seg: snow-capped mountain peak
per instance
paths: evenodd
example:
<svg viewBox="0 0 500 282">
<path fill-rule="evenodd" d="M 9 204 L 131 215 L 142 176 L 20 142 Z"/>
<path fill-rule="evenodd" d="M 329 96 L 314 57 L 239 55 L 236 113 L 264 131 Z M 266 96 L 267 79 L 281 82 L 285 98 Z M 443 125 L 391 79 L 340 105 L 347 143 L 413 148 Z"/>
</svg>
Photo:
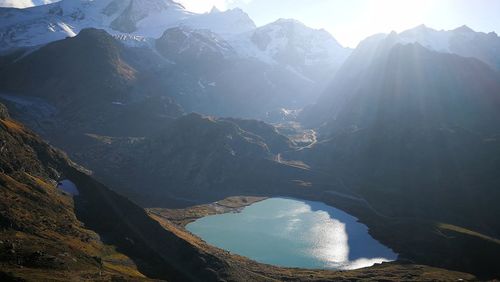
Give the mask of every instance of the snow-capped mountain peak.
<svg viewBox="0 0 500 282">
<path fill-rule="evenodd" d="M 184 24 L 197 29 L 209 29 L 214 32 L 225 38 L 229 38 L 235 35 L 255 30 L 256 26 L 252 19 L 242 10 L 238 8 L 221 11 L 216 8 L 209 13 L 201 14 L 194 16 L 187 20 Z"/>
<path fill-rule="evenodd" d="M 358 47 L 361 45 L 363 50 L 368 50 L 367 46 L 373 46 L 382 42 L 389 43 L 395 45 L 399 43 L 404 44 L 411 44 L 416 43 L 428 49 L 439 52 L 456 54 L 465 57 L 473 57 L 483 61 L 495 69 L 500 70 L 500 53 L 497 51 L 500 50 L 500 39 L 496 33 L 492 32 L 489 33 L 477 32 L 465 25 L 452 30 L 436 30 L 424 25 L 421 25 L 414 28 L 399 33 L 393 32 L 389 34 L 379 34 L 368 38 L 361 42 Z"/>
<path fill-rule="evenodd" d="M 438 31 L 434 29 L 428 27 L 424 25 L 420 25 L 416 27 L 403 32 L 399 34 L 394 35 L 399 43 L 418 43 L 425 47 L 436 51 L 445 52 L 450 52 L 449 49 L 450 49 L 449 42 L 451 34 L 443 31 Z"/>
<path fill-rule="evenodd" d="M 329 33 L 324 30 L 313 29 L 306 26 L 299 21 L 292 19 L 279 19 L 279 20 L 259 28 L 252 33 L 250 40 L 261 52 L 265 53 L 270 57 L 279 62 L 289 61 L 294 61 L 299 65 L 308 66 L 320 63 L 334 64 L 345 59 L 350 52 L 339 44 Z"/>
<path fill-rule="evenodd" d="M 166 29 L 182 25 L 188 26 L 199 29 L 207 29 L 226 37 L 253 30 L 256 26 L 246 13 L 239 9 L 200 14 L 196 14 L 185 10 L 183 6 L 171 0 L 63 0 L 56 3 L 23 9 L 0 8 L 0 51 L 4 51 L 18 47 L 26 47 L 40 45 L 74 35 L 84 28 L 93 27 L 103 29 L 114 35 L 129 34 L 135 36 L 157 38 L 161 36 Z"/>
<path fill-rule="evenodd" d="M 280 19 L 274 22 L 255 29 L 251 31 L 229 39 L 230 43 L 241 57 L 252 58 L 271 64 L 281 65 L 294 72 L 299 73 L 309 80 L 314 80 L 318 77 L 326 73 L 333 74 L 345 60 L 352 50 L 342 47 L 327 31 L 320 29 L 315 29 L 308 27 L 299 21 L 291 19 Z M 310 72 L 311 69 L 322 69 L 321 74 Z"/>
</svg>

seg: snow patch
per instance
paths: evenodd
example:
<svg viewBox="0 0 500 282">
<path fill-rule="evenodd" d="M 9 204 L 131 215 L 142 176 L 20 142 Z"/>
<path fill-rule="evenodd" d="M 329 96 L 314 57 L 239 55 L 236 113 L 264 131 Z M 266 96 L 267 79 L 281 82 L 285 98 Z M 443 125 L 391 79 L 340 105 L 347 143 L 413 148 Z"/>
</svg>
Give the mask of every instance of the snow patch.
<svg viewBox="0 0 500 282">
<path fill-rule="evenodd" d="M 76 36 L 76 34 L 71 27 L 67 24 L 63 22 L 58 22 L 57 24 L 67 35 L 71 37 Z"/>
<path fill-rule="evenodd" d="M 120 42 L 128 47 L 147 47 L 152 46 L 151 40 L 143 36 L 134 35 L 128 34 L 116 34 L 112 36 Z"/>
</svg>

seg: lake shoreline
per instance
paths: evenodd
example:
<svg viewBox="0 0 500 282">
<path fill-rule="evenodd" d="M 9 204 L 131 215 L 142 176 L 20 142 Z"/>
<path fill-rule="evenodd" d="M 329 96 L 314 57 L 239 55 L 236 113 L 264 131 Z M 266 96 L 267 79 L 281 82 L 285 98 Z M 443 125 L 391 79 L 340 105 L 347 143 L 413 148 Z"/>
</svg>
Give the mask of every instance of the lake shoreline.
<svg viewBox="0 0 500 282">
<path fill-rule="evenodd" d="M 181 209 L 155 208 L 147 208 L 147 212 L 154 214 L 168 220 L 173 223 L 182 227 L 184 227 L 188 224 L 197 220 L 197 219 L 212 215 L 228 213 L 237 213 L 246 207 L 258 202 L 268 199 L 268 197 L 246 196 L 233 196 L 211 203 L 193 206 Z"/>
<path fill-rule="evenodd" d="M 376 240 L 368 233 L 368 228 L 353 216 L 345 212 L 321 202 L 285 197 L 272 197 L 243 209 L 240 213 L 220 214 L 199 219 L 187 225 L 186 229 L 193 234 L 201 238 L 209 244 L 236 254 L 242 255 L 258 262 L 283 267 L 293 267 L 309 269 L 352 270 L 371 266 L 384 262 L 396 261 L 398 255 L 389 248 Z"/>
<path fill-rule="evenodd" d="M 211 215 L 227 213 L 238 212 L 248 206 L 272 197 L 271 195 L 258 197 L 242 196 L 230 197 L 212 203 L 199 205 L 181 209 L 152 208 L 146 209 L 147 213 L 165 229 L 174 234 L 190 245 L 195 247 L 198 251 L 220 259 L 232 265 L 238 265 L 247 272 L 258 273 L 265 280 L 288 280 L 297 279 L 305 281 L 329 281 L 346 280 L 357 281 L 365 279 L 369 275 L 379 280 L 396 281 L 400 280 L 417 281 L 455 281 L 459 280 L 468 281 L 473 281 L 477 280 L 474 276 L 466 273 L 432 267 L 424 265 L 412 264 L 402 261 L 387 262 L 375 265 L 371 267 L 344 271 L 325 269 L 311 269 L 280 267 L 261 263 L 216 247 L 209 244 L 199 237 L 185 229 L 186 225 L 200 218 Z M 319 200 L 312 197 L 298 197 L 298 195 L 289 195 L 284 198 L 302 198 L 314 201 Z M 330 201 L 324 201 L 325 205 L 340 204 Z"/>
</svg>

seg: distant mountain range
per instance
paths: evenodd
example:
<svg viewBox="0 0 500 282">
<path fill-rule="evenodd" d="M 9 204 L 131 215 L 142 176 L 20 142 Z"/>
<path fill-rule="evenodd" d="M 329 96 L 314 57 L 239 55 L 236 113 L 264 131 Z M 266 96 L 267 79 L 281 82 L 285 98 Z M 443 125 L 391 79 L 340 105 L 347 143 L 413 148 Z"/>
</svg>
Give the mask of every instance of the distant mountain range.
<svg viewBox="0 0 500 282">
<path fill-rule="evenodd" d="M 59 2 L 20 10 L 16 9 L 1 8 L 0 13 L 4 19 L 0 26 L 2 36 L 0 40 L 3 50 L 24 46 L 35 46 L 78 34 L 80 30 L 90 27 L 104 29 L 110 33 L 117 34 L 127 34 L 140 37 L 158 37 L 168 28 L 183 25 L 194 27 L 208 28 L 222 34 L 241 33 L 255 28 L 254 24 L 242 10 L 234 10 L 209 14 L 196 14 L 186 11 L 183 6 L 169 0 L 139 0 L 119 1 L 115 0 L 89 1 L 64 0 Z"/>
<path fill-rule="evenodd" d="M 456 54 L 465 57 L 473 57 L 482 60 L 496 70 L 500 70 L 500 56 L 498 51 L 500 47 L 500 39 L 495 32 L 486 33 L 480 32 L 476 32 L 470 28 L 464 25 L 453 30 L 446 31 L 442 30 L 438 31 L 422 25 L 399 34 L 397 41 L 401 43 L 418 43 L 425 47 L 435 51 Z"/>
<path fill-rule="evenodd" d="M 426 111 L 429 121 L 438 114 L 471 115 L 460 120 L 464 123 L 471 122 L 483 115 L 497 115 L 497 93 L 499 85 L 499 73 L 488 62 L 472 56 L 462 56 L 450 51 L 436 51 L 437 46 L 425 47 L 422 42 L 426 42 L 430 39 L 416 36 L 420 40 L 413 42 L 404 34 L 430 34 L 433 30 L 426 30 L 423 26 L 400 34 L 392 33 L 388 35 L 377 35 L 362 41 L 343 66 L 331 83 L 331 87 L 324 93 L 317 103 L 317 107 L 309 111 L 318 117 L 312 120 L 338 122 L 341 116 L 353 118 L 358 116 L 339 113 L 351 109 L 345 103 L 352 103 L 352 107 L 357 107 L 354 113 L 365 115 L 364 119 L 372 121 L 378 109 L 375 105 L 397 95 L 413 100 L 401 99 L 397 102 L 409 103 L 403 108 L 391 108 L 402 112 L 395 114 L 399 116 L 412 114 L 406 110 L 417 111 Z M 479 122 L 469 127 L 484 126 L 485 122 Z M 449 119 L 448 122 L 457 122 L 457 119 Z M 477 108 L 465 110 L 468 106 Z M 411 43 L 401 41 L 404 38 Z M 439 104 L 444 108 L 436 108 Z M 445 120 L 433 121 L 439 123 Z M 454 34 L 457 30 L 449 32 Z M 393 92 L 393 96 L 388 95 Z M 491 120 L 499 117 L 495 116 Z"/>
<path fill-rule="evenodd" d="M 33 51 L 16 51 L 4 57 L 0 64 L 0 88 L 7 93 L 23 93 L 30 96 L 39 96 L 67 109 L 72 104 L 82 110 L 81 103 L 85 101 L 85 107 L 93 107 L 106 102 L 109 108 L 112 102 L 127 104 L 151 96 L 172 98 L 188 112 L 193 111 L 224 116 L 252 117 L 266 119 L 269 112 L 277 111 L 283 108 L 298 109 L 314 101 L 324 87 L 333 68 L 332 64 L 305 65 L 304 61 L 308 54 L 301 54 L 303 61 L 293 63 L 295 68 L 283 63 L 263 61 L 253 57 L 240 56 L 235 48 L 217 34 L 206 30 L 195 30 L 185 27 L 167 29 L 162 36 L 145 46 L 129 46 L 105 32 L 92 29 L 84 30 L 76 37 L 54 42 Z M 254 73 L 249 78 L 245 73 Z M 282 49 L 293 50 L 288 47 Z"/>
<path fill-rule="evenodd" d="M 80 30 L 89 27 L 103 29 L 112 35 L 141 42 L 150 38 L 159 38 L 166 29 L 174 27 L 188 27 L 192 29 L 207 29 L 230 41 L 241 56 L 255 58 L 268 62 L 277 62 L 294 67 L 299 64 L 303 67 L 309 67 L 319 64 L 336 70 L 349 54 L 349 49 L 342 48 L 330 34 L 325 31 L 311 29 L 296 21 L 290 20 L 281 20 L 257 29 L 254 23 L 242 10 L 234 9 L 222 12 L 216 9 L 209 13 L 197 14 L 186 11 L 181 5 L 169 0 L 85 1 L 64 0 L 57 3 L 20 10 L 14 9 L 0 9 L 0 14 L 6 19 L 0 23 L 0 33 L 1 51 L 21 47 L 36 46 L 78 34 Z"/>
<path fill-rule="evenodd" d="M 117 48 L 121 49 L 120 62 L 127 63 L 133 56 L 142 67 L 134 66 L 130 71 L 136 75 L 137 80 L 149 80 L 147 85 L 143 84 L 139 87 L 155 88 L 152 92 L 169 92 L 169 96 L 175 96 L 185 110 L 225 116 L 254 117 L 265 118 L 271 113 L 277 113 L 284 109 L 297 109 L 314 102 L 330 79 L 351 52 L 349 48 L 343 48 L 327 31 L 311 29 L 294 20 L 280 20 L 257 29 L 254 23 L 243 11 L 236 9 L 222 12 L 217 10 L 203 14 L 194 14 L 185 10 L 181 5 L 167 0 L 129 1 L 83 1 L 65 0 L 60 2 L 21 10 L 1 8 L 0 40 L 4 53 L 8 54 L 14 64 L 33 53 L 42 58 L 38 50 L 45 44 L 74 36 L 87 27 L 102 29 L 115 38 Z M 65 59 L 46 59 L 46 63 L 36 65 L 60 70 L 58 63 Z M 67 64 L 79 65 L 67 56 Z M 146 66 L 144 55 L 154 63 Z M 254 77 L 243 76 L 246 73 L 254 73 Z M 90 54 L 86 49 L 81 54 Z"/>
</svg>

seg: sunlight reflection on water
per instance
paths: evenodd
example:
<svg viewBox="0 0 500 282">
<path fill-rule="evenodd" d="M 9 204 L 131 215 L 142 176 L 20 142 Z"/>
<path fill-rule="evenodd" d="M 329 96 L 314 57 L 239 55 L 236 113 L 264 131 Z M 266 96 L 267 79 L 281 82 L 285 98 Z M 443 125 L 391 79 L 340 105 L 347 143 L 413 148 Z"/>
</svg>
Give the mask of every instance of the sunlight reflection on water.
<svg viewBox="0 0 500 282">
<path fill-rule="evenodd" d="M 356 218 L 342 211 L 322 203 L 285 198 L 271 198 L 247 207 L 240 213 L 234 213 L 210 216 L 202 218 L 185 226 L 188 230 L 204 239 L 208 243 L 227 250 L 250 258 L 260 262 L 282 266 L 310 268 L 355 269 L 369 266 L 386 261 L 392 261 L 398 257 L 394 252 L 371 237 L 366 226 L 358 222 Z"/>
</svg>

